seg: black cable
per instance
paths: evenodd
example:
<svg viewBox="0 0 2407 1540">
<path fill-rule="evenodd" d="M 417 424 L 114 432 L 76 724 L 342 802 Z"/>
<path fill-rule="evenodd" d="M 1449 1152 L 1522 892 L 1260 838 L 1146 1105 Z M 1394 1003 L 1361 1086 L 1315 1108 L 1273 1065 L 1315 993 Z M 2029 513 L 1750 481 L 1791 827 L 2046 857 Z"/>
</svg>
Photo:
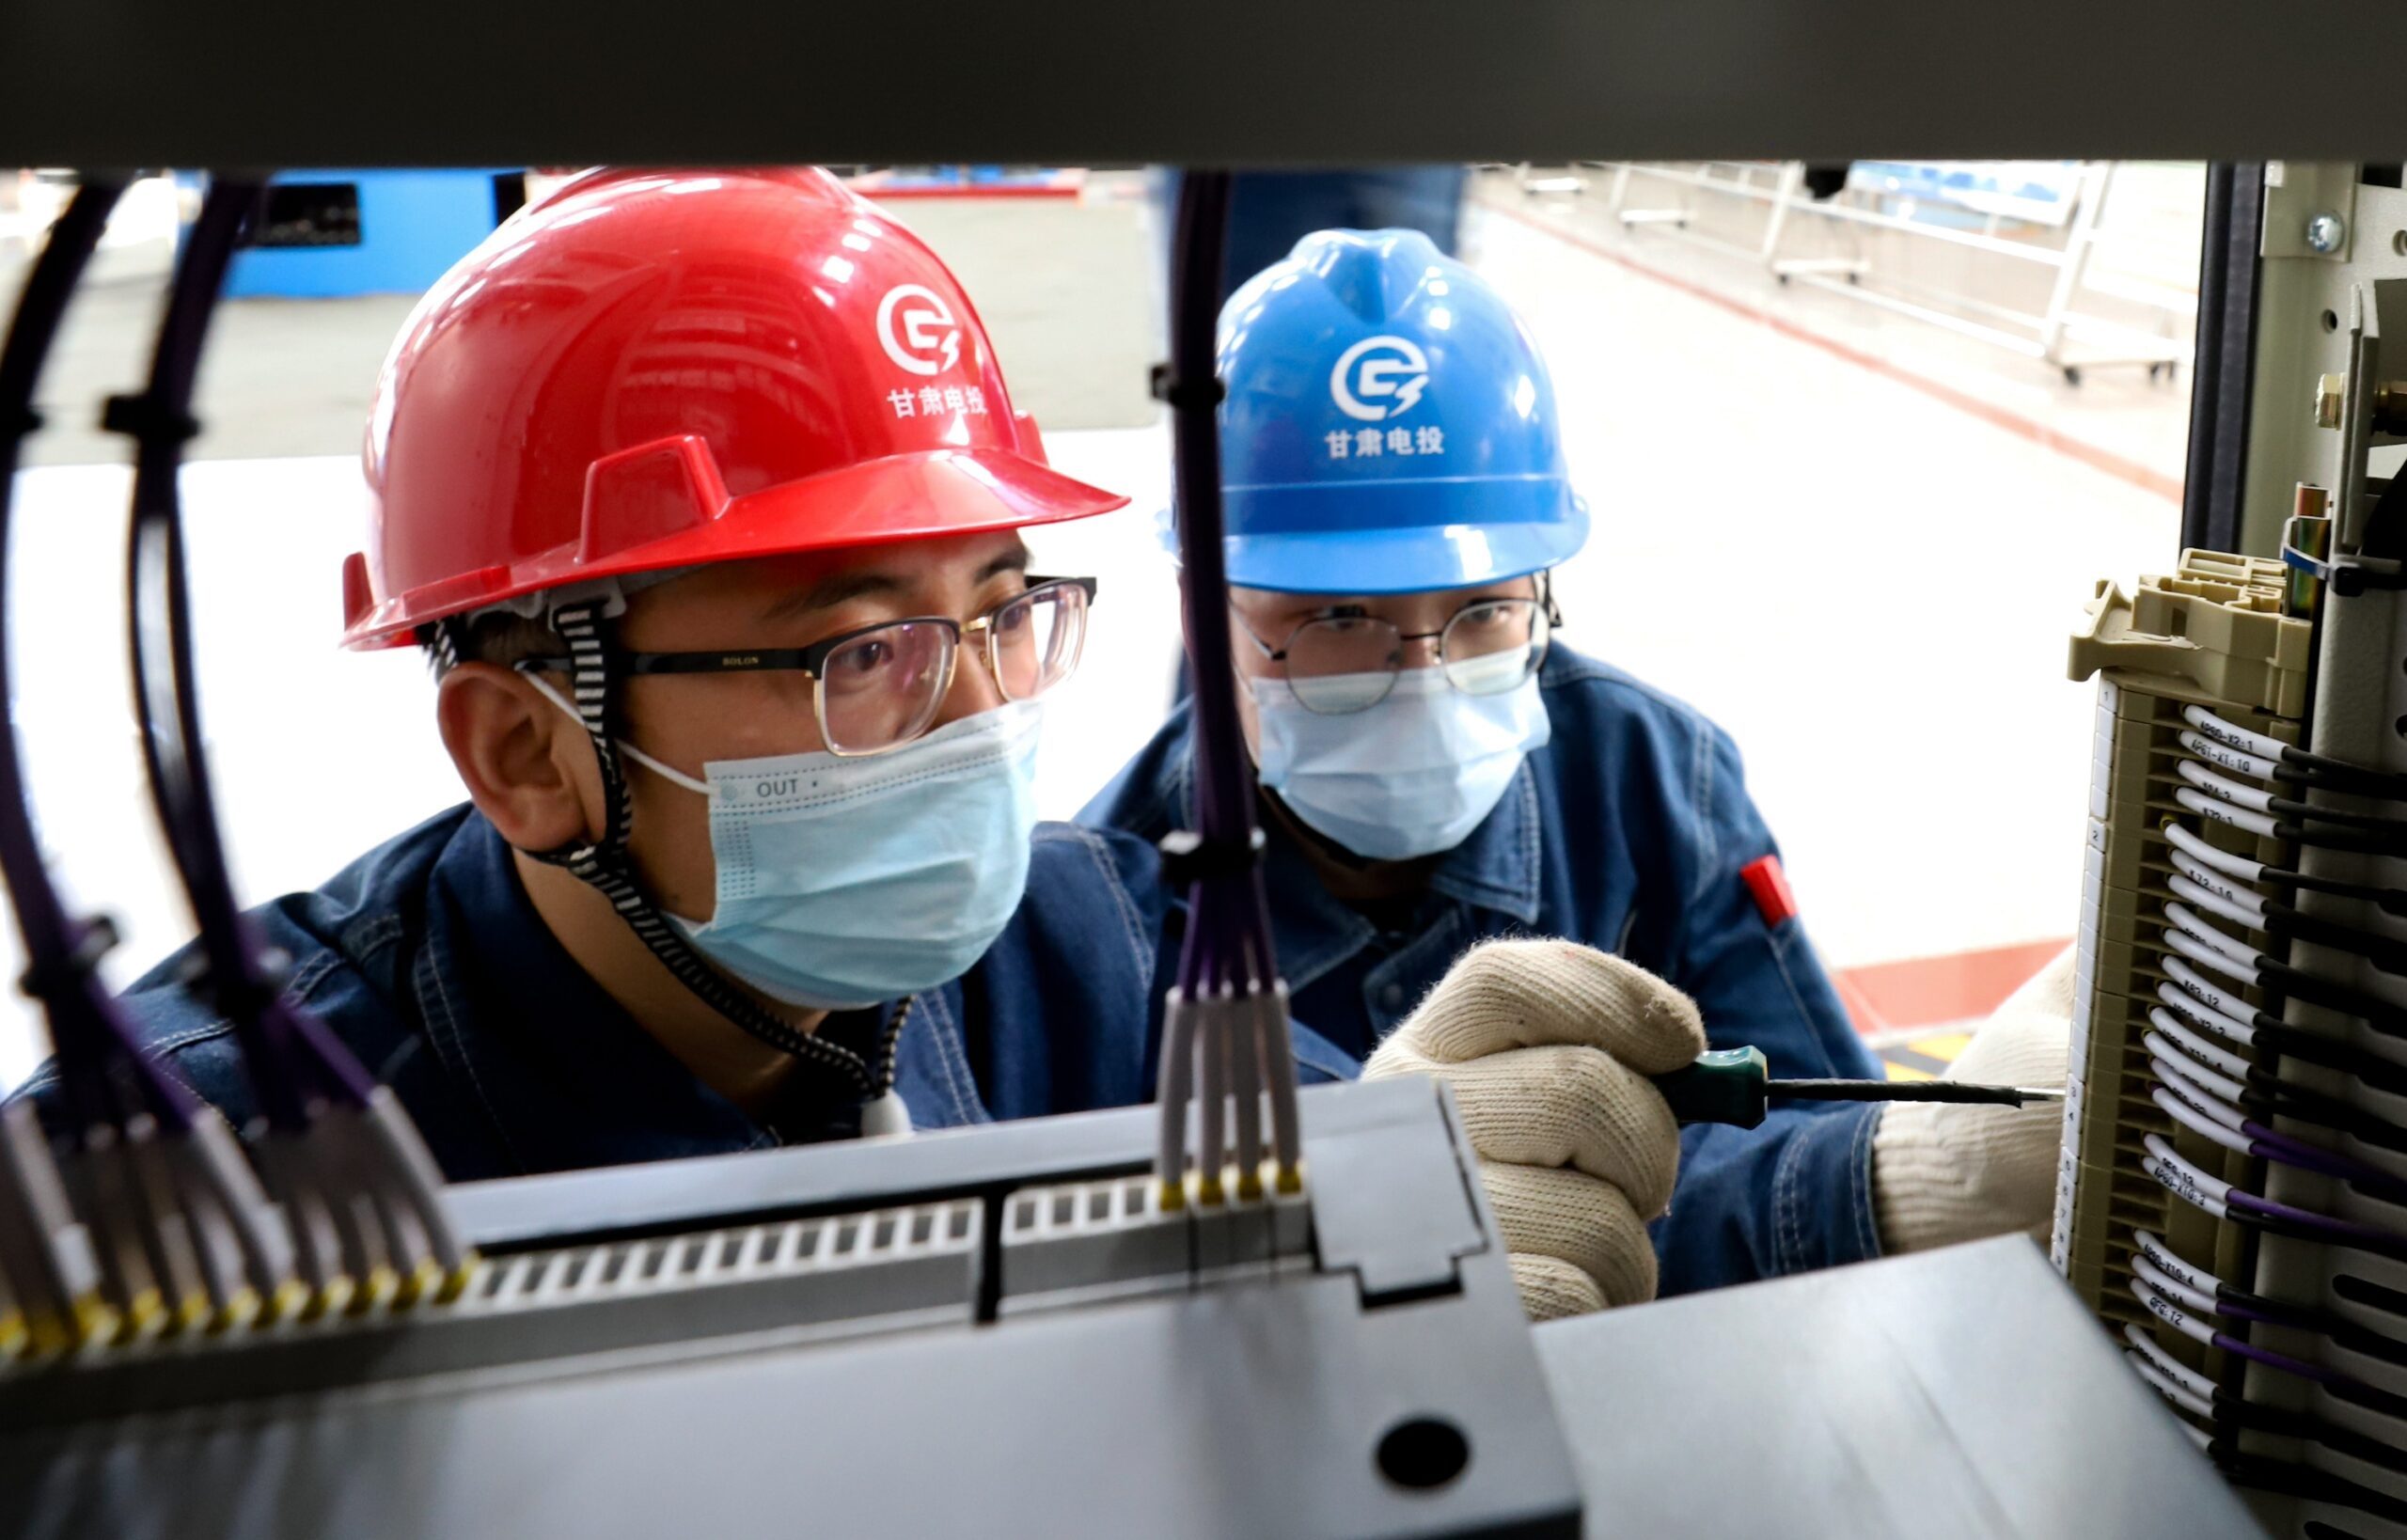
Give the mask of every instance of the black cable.
<svg viewBox="0 0 2407 1540">
<path fill-rule="evenodd" d="M 2267 865 L 2262 869 L 2261 879 L 2291 888 L 2365 902 L 2396 918 L 2407 919 L 2407 890 L 2372 887 Z"/>
<path fill-rule="evenodd" d="M 2394 976 L 2407 976 L 2407 941 L 2385 936 L 2342 922 L 2305 914 L 2289 905 L 2268 900 L 2264 904 L 2263 933 L 2277 939 L 2299 939 L 2352 954 Z"/>
<path fill-rule="evenodd" d="M 2242 1102 L 2243 1108 L 2272 1116 L 2285 1117 L 2342 1132 L 2393 1152 L 2407 1155 L 2407 1132 L 2384 1117 L 2336 1097 L 2281 1078 L 2261 1066 L 2251 1066 Z"/>
<path fill-rule="evenodd" d="M 41 1004 L 58 1057 L 63 1093 L 71 1115 L 87 1129 L 120 1120 L 108 1082 L 113 1061 L 132 1076 L 144 1104 L 172 1132 L 188 1127 L 193 1101 L 188 1092 L 134 1051 L 132 1032 L 94 968 L 116 936 L 105 919 L 71 918 L 49 874 L 34 825 L 13 712 L 0 727 L 0 866 L 24 945 L 26 963 L 19 986 Z M 12 500 L 24 442 L 40 424 L 32 402 L 39 378 L 78 280 L 126 183 L 119 178 L 102 178 L 83 185 L 54 227 L 26 280 L 0 355 L 0 607 L 8 593 Z M 13 663 L 5 615 L 0 615 L 0 685 L 13 698 Z"/>
<path fill-rule="evenodd" d="M 1216 368 L 1216 342 L 1227 249 L 1232 177 L 1225 171 L 1189 170 L 1181 177 L 1172 259 L 1170 361 L 1154 374 L 1154 393 L 1172 408 L 1174 510 L 1182 568 L 1181 616 L 1194 688 L 1192 750 L 1197 826 L 1165 840 L 1164 881 L 1187 884 L 1188 926 L 1166 1004 L 1156 1100 L 1162 1114 L 1155 1166 L 1165 1203 L 1184 1201 L 1187 1102 L 1196 1102 L 1198 1196 L 1218 1202 L 1223 1149 L 1224 1077 L 1234 1076 L 1241 1168 L 1258 1133 L 1251 1085 L 1268 1090 L 1278 1186 L 1295 1191 L 1301 1184 L 1300 1144 L 1284 987 L 1279 978 L 1256 823 L 1256 789 L 1239 724 L 1224 543 L 1218 409 L 1224 393 Z M 1258 1179 L 1251 1170 L 1239 1170 L 1239 1196 Z"/>
<path fill-rule="evenodd" d="M 130 644 L 137 719 L 153 805 L 197 925 L 200 973 L 186 982 L 208 998 L 231 1024 L 243 1048 L 246 1069 L 271 1127 L 295 1131 L 307 1124 L 307 1098 L 311 1092 L 364 1107 L 374 1084 L 347 1052 L 306 1054 L 295 1039 L 298 1025 L 277 1000 L 280 984 L 248 932 L 228 866 L 199 717 L 179 476 L 184 446 L 199 431 L 190 410 L 202 350 L 232 252 L 262 190 L 258 182 L 217 177 L 184 239 L 144 390 L 110 400 L 104 424 L 134 440 L 136 448 L 128 572 Z"/>
<path fill-rule="evenodd" d="M 2371 1088 L 2389 1094 L 2407 1096 L 2407 1067 L 2379 1058 L 2342 1040 L 2327 1038 L 2275 1021 L 2270 1027 L 2259 1023 L 2256 1029 L 2258 1041 L 2277 1054 L 2351 1076 Z"/>
<path fill-rule="evenodd" d="M 105 422 L 137 445 L 128 560 L 130 636 L 138 719 L 153 804 L 198 930 L 197 974 L 187 982 L 228 1018 L 268 1126 L 254 1154 L 285 1209 L 288 1253 L 247 1220 L 266 1201 L 231 1149 L 206 1150 L 204 1177 L 243 1231 L 244 1269 L 269 1312 L 391 1296 L 402 1304 L 464 1284 L 467 1257 L 441 1199 L 442 1175 L 404 1110 L 323 1022 L 282 995 L 282 981 L 236 899 L 209 772 L 198 704 L 180 491 L 183 446 L 199 432 L 190 407 L 207 331 L 244 222 L 260 202 L 261 183 L 242 178 L 216 177 L 183 241 L 145 390 L 111 400 Z M 210 1292 L 228 1304 L 228 1287 Z"/>
<path fill-rule="evenodd" d="M 2311 1442 L 2338 1454 L 2395 1473 L 2407 1474 L 2407 1452 L 2315 1415 L 2252 1402 L 2220 1388 L 2210 1403 L 2222 1425 Z"/>
<path fill-rule="evenodd" d="M 2272 811 L 2288 816 L 2328 823 L 2386 834 L 2396 839 L 2407 839 L 2407 820 L 2392 815 L 2352 811 L 2279 796 L 2269 796 L 2265 804 Z"/>
</svg>

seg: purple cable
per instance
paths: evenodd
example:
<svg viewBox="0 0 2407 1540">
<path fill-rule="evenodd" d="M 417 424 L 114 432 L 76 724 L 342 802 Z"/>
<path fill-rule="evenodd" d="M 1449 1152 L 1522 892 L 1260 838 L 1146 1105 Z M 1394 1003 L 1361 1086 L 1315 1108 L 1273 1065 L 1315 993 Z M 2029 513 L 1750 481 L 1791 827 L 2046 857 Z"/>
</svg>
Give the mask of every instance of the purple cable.
<svg viewBox="0 0 2407 1540">
<path fill-rule="evenodd" d="M 2129 1286 L 2132 1295 L 2142 1305 L 2178 1329 L 2185 1329 L 2163 1312 L 2167 1310 L 2197 1326 L 2205 1328 L 2215 1345 L 2255 1360 L 2324 1383 L 2357 1383 L 2345 1374 L 2305 1362 L 2245 1342 L 2216 1329 L 2201 1316 L 2210 1315 L 2312 1332 L 2318 1328 L 2226 1300 L 2218 1294 L 2212 1297 L 2193 1292 L 2195 1297 L 2206 1300 L 2203 1309 L 2183 1295 L 2141 1276 L 2135 1276 Z"/>
<path fill-rule="evenodd" d="M 2230 1318 L 2297 1330 L 2313 1331 L 2319 1329 L 2296 1318 L 2263 1312 L 2254 1307 L 2224 1299 L 2218 1296 L 2212 1306 L 2215 1313 Z"/>
<path fill-rule="evenodd" d="M 2265 1157 L 2361 1186 L 2384 1189 L 2407 1201 L 2407 1183 L 2356 1158 L 2320 1147 L 2249 1120 L 2241 1126 L 2256 1144 L 2264 1147 L 2252 1151 Z"/>
<path fill-rule="evenodd" d="M 2322 1385 L 2363 1388 L 2361 1382 L 2344 1373 L 2306 1362 L 2274 1351 L 2258 1347 L 2223 1332 L 2211 1332 L 2213 1345 L 2241 1357 Z"/>
<path fill-rule="evenodd" d="M 2368 1246 L 2394 1255 L 2407 1254 L 2407 1235 L 2380 1227 L 2343 1219 L 2270 1200 L 2232 1187 L 2225 1198 L 2228 1205 L 2341 1238 L 2350 1243 Z"/>
<path fill-rule="evenodd" d="M 1247 870 L 1208 870 L 1252 847 L 1255 830 L 1233 675 L 1219 475 L 1218 405 L 1220 394 L 1214 365 L 1218 293 L 1224 268 L 1230 179 L 1224 172 L 1189 171 L 1181 179 L 1172 281 L 1172 331 L 1169 394 L 1173 411 L 1175 507 L 1184 580 L 1181 605 L 1193 682 L 1193 745 L 1198 828 L 1208 871 L 1189 888 L 1189 928 L 1179 965 L 1179 984 L 1193 998 L 1238 980 L 1249 942 L 1266 962 L 1271 957 L 1260 883 Z"/>
</svg>

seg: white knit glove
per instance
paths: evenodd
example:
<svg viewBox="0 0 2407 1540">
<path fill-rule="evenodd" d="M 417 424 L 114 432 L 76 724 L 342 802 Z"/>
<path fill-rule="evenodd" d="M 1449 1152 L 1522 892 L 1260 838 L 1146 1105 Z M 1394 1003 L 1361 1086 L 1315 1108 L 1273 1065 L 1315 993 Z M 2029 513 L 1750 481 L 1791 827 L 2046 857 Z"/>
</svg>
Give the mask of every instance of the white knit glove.
<svg viewBox="0 0 2407 1540">
<path fill-rule="evenodd" d="M 2052 1210 L 2064 1109 L 2057 1103 L 2008 1108 L 1897 1102 L 1883 1108 L 1874 1139 L 1873 1173 L 1877 1214 L 1884 1249 L 1893 1253 L 1913 1251 L 2019 1231 L 2030 1232 L 2044 1242 Z M 2060 1088 L 2066 1080 L 2074 977 L 2075 953 L 2069 948 L 2024 984 L 1984 1023 L 1944 1077 L 1961 1081 Z"/>
<path fill-rule="evenodd" d="M 1489 942 L 1467 953 L 1367 1061 L 1364 1078 L 1422 1073 L 1451 1083 L 1528 1315 L 1542 1320 L 1651 1299 L 1657 1287 L 1657 1262 L 1644 1222 L 1664 1211 L 1673 1191 L 1679 1152 L 1677 1126 L 1667 1105 L 1645 1076 L 1686 1066 L 1707 1046 L 1697 1009 L 1686 996 L 1635 966 L 1574 942 L 1532 940 Z"/>
</svg>

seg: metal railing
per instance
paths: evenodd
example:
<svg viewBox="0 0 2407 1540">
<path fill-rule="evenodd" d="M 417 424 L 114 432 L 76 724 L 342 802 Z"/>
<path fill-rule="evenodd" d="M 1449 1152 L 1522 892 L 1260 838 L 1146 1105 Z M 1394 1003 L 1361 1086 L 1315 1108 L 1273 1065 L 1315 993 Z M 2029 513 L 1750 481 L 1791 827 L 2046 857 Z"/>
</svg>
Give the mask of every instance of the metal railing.
<svg viewBox="0 0 2407 1540">
<path fill-rule="evenodd" d="M 2077 385 L 2085 368 L 2146 366 L 2151 378 L 2168 374 L 2193 358 L 2187 326 L 2158 333 L 2075 309 L 2099 247 L 2123 238 L 2100 224 L 2116 163 L 2084 164 L 2061 247 L 2000 236 L 2001 215 L 1990 212 L 1981 231 L 1959 228 L 1864 205 L 1860 187 L 1819 200 L 1805 191 L 1803 163 L 1707 162 L 1675 164 L 1597 162 L 1548 172 L 1519 166 L 1521 189 L 1530 194 L 1587 193 L 1593 172 L 1611 172 L 1605 205 L 1623 230 L 1657 232 L 1759 264 L 1781 282 L 1837 294 L 2043 362 Z M 2054 271 L 2047 304 L 2038 314 L 1879 270 L 1857 235 L 1864 229 L 1886 232 Z M 1699 193 L 1761 206 L 1765 212 L 1760 236 L 1750 244 L 1698 229 Z M 1803 255 L 1788 250 L 1801 220 L 1819 220 L 1850 250 L 1845 255 Z M 2116 297 L 2177 319 L 2185 303 L 2172 295 L 2121 292 Z M 1633 187 L 1688 189 L 1677 200 L 1632 205 Z"/>
</svg>

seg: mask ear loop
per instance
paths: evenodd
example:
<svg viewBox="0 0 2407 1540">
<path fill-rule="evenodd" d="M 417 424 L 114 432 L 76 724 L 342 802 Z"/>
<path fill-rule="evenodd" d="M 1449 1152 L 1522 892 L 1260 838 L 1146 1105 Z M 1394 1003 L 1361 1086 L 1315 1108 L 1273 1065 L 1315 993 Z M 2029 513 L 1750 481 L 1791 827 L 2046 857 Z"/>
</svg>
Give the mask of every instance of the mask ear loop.
<svg viewBox="0 0 2407 1540">
<path fill-rule="evenodd" d="M 631 743 L 620 739 L 615 741 L 616 749 L 621 755 L 676 785 L 706 797 L 716 797 L 716 788 L 707 781 L 691 777 L 646 753 Z M 565 715 L 582 726 L 585 721 L 577 709 L 546 680 L 532 671 L 522 671 L 520 676 Z"/>
<path fill-rule="evenodd" d="M 716 1013 L 765 1045 L 844 1078 L 864 1104 L 891 1092 L 891 1054 L 877 1073 L 857 1053 L 811 1033 L 800 1032 L 744 993 L 702 957 L 653 905 L 636 879 L 626 845 L 632 829 L 632 802 L 619 755 L 608 642 L 598 603 L 559 605 L 550 610 L 547 622 L 567 648 L 572 664 L 570 699 L 565 701 L 545 683 L 525 674 L 554 703 L 564 705 L 584 729 L 596 755 L 606 803 L 605 830 L 598 840 L 527 854 L 571 872 L 604 895 L 629 928 L 685 988 Z M 637 761 L 699 791 L 693 780 L 641 755 Z M 896 1031 L 911 1002 L 906 998 L 896 1012 Z"/>
</svg>

